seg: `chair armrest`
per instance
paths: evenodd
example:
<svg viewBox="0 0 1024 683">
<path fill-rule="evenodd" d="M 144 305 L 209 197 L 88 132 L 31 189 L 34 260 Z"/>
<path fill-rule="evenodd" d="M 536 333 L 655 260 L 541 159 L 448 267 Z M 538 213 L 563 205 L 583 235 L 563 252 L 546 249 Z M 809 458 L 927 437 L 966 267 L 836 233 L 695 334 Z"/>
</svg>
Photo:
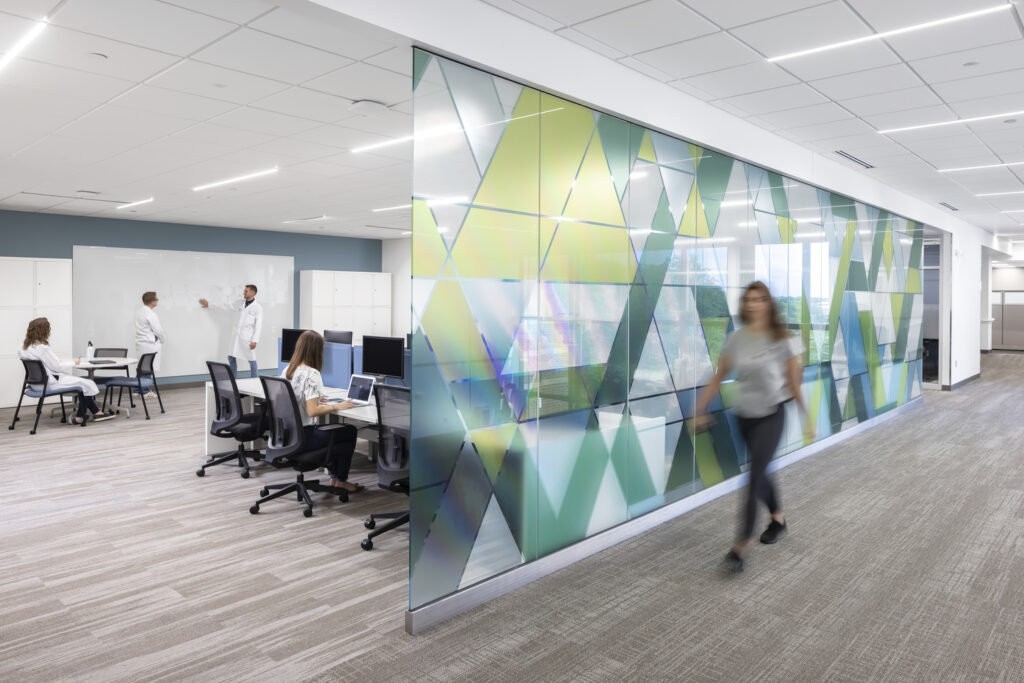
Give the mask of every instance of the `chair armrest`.
<svg viewBox="0 0 1024 683">
<path fill-rule="evenodd" d="M 333 424 L 319 425 L 317 427 L 317 431 L 322 431 L 326 432 L 333 431 L 349 425 L 338 423 L 331 423 Z"/>
</svg>

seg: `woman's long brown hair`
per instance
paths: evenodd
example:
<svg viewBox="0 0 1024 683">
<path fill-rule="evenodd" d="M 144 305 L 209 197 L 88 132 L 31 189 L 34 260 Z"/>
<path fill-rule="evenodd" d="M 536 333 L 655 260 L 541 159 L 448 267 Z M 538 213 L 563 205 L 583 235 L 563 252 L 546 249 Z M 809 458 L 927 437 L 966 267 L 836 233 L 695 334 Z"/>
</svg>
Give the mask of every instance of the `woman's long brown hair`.
<svg viewBox="0 0 1024 683">
<path fill-rule="evenodd" d="M 789 337 L 789 333 L 781 321 L 777 305 L 768 288 L 762 281 L 752 281 L 745 289 L 741 298 L 740 319 L 745 325 L 750 323 L 749 317 L 746 312 L 745 301 L 746 297 L 752 292 L 756 292 L 767 297 L 769 304 L 769 328 L 772 334 L 773 339 L 777 341 L 785 339 Z"/>
<path fill-rule="evenodd" d="M 24 338 L 23 349 L 26 350 L 34 344 L 48 344 L 51 331 L 51 327 L 47 318 L 42 317 L 31 320 L 28 325 L 25 340 Z"/>
<path fill-rule="evenodd" d="M 306 365 L 321 372 L 323 364 L 324 338 L 318 333 L 308 329 L 299 336 L 285 375 L 288 380 L 292 380 L 295 370 L 301 365 Z"/>
</svg>

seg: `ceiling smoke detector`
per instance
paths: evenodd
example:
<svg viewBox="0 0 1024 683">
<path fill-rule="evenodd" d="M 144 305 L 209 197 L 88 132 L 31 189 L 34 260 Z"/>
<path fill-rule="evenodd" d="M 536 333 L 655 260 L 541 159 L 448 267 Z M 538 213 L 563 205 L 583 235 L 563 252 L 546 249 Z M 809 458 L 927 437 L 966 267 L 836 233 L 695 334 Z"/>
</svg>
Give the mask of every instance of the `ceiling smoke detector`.
<svg viewBox="0 0 1024 683">
<path fill-rule="evenodd" d="M 365 116 L 378 115 L 388 111 L 388 106 L 378 101 L 370 100 L 355 100 L 348 106 L 348 111 L 360 116 Z"/>
</svg>

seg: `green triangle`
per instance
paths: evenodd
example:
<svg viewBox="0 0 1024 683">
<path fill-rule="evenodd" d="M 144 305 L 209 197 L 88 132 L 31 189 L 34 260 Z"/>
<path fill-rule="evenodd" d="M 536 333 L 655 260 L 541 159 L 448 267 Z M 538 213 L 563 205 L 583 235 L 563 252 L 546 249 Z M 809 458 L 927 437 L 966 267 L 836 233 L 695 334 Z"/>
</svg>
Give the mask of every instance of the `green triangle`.
<svg viewBox="0 0 1024 683">
<path fill-rule="evenodd" d="M 433 55 L 418 48 L 414 48 L 413 53 L 413 90 L 415 90 Z"/>
<path fill-rule="evenodd" d="M 598 117 L 597 127 L 608 166 L 611 172 L 618 199 L 622 200 L 628 183 L 632 161 L 630 145 L 630 125 L 623 120 L 601 113 Z"/>
<path fill-rule="evenodd" d="M 717 366 L 719 356 L 726 336 L 730 318 L 710 318 L 706 319 L 702 319 L 701 322 L 712 364 Z"/>
</svg>

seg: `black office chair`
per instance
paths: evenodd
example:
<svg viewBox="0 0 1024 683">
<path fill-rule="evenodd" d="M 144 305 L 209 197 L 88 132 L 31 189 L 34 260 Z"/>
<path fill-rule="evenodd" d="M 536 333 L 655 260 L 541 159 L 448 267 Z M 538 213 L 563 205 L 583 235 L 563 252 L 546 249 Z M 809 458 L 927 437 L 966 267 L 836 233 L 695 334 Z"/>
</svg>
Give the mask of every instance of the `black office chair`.
<svg viewBox="0 0 1024 683">
<path fill-rule="evenodd" d="M 348 426 L 341 424 L 320 425 L 318 429 L 331 432 L 327 448 L 311 450 L 306 446 L 301 414 L 293 391 L 289 381 L 283 378 L 260 376 L 269 413 L 270 435 L 266 452 L 266 461 L 277 468 L 290 467 L 298 472 L 296 480 L 290 483 L 265 486 L 260 492 L 261 497 L 250 509 L 250 513 L 257 514 L 261 504 L 294 492 L 301 503 L 305 503 L 304 516 L 311 517 L 313 513 L 313 503 L 308 492 L 325 492 L 338 496 L 341 502 L 348 502 L 348 491 L 320 483 L 319 480 L 304 480 L 304 473 L 323 467 L 334 442 L 334 431 Z"/>
<path fill-rule="evenodd" d="M 124 377 L 111 377 L 105 384 L 106 388 L 104 393 L 103 408 L 105 410 L 109 397 L 112 401 L 112 393 L 114 388 L 127 388 L 131 407 L 135 407 L 132 395 L 133 390 L 139 393 L 144 408 L 146 419 L 150 419 L 145 396 L 151 389 L 156 393 L 160 407 L 160 412 L 165 413 L 160 393 L 153 368 L 153 363 L 156 353 L 152 352 L 143 354 L 137 364 L 135 377 L 128 376 Z M 121 403 L 121 398 L 119 394 L 118 407 Z"/>
<path fill-rule="evenodd" d="M 383 489 L 409 495 L 410 488 L 409 477 L 410 391 L 405 387 L 378 384 L 374 386 L 377 406 L 379 444 L 377 462 L 378 486 Z M 375 513 L 365 520 L 364 526 L 372 531 L 361 542 L 361 547 L 367 551 L 373 548 L 373 538 L 409 522 L 409 509 L 398 512 Z M 379 528 L 375 527 L 378 519 L 393 520 Z"/>
<path fill-rule="evenodd" d="M 41 361 L 37 360 L 21 359 L 25 372 L 25 377 L 14 417 L 8 430 L 15 430 L 15 424 L 19 419 L 20 407 L 25 396 L 39 399 L 36 409 L 36 415 L 34 424 L 30 434 L 35 435 L 45 398 L 51 396 L 59 396 L 62 416 L 61 423 L 67 423 L 67 416 L 63 396 L 67 394 L 81 394 L 81 388 L 75 387 L 53 388 L 49 387 L 50 376 Z M 84 420 L 81 426 L 85 426 Z"/>
<path fill-rule="evenodd" d="M 245 443 L 262 437 L 266 433 L 264 411 L 249 413 L 243 411 L 241 399 L 233 372 L 227 364 L 207 361 L 214 393 L 215 414 L 210 427 L 210 434 L 223 438 L 232 438 L 239 441 L 238 450 L 209 456 L 207 462 L 195 472 L 198 477 L 204 477 L 206 468 L 233 460 L 237 460 L 237 465 L 242 468 L 241 478 L 250 478 L 250 468 L 248 459 L 261 460 L 263 456 L 257 451 L 245 449 Z"/>
<path fill-rule="evenodd" d="M 325 330 L 324 335 L 324 341 L 328 342 L 346 344 L 352 344 L 353 338 L 353 332 L 347 331 Z"/>
</svg>

